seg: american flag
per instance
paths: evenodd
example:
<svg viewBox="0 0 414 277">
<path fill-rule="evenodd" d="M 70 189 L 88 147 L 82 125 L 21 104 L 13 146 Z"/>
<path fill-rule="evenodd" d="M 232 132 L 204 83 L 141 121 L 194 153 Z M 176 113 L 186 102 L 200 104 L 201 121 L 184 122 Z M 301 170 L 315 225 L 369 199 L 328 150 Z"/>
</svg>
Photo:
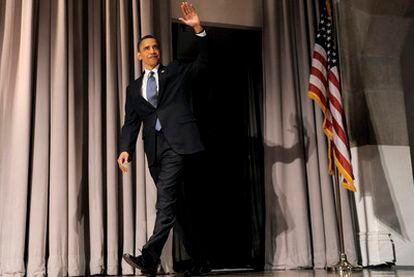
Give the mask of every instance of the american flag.
<svg viewBox="0 0 414 277">
<path fill-rule="evenodd" d="M 324 132 L 328 139 L 329 167 L 329 173 L 332 174 L 333 170 L 333 161 L 338 170 L 340 181 L 344 188 L 355 192 L 354 179 L 352 170 L 351 159 L 348 140 L 345 127 L 345 116 L 343 108 L 341 90 L 338 69 L 338 57 L 333 29 L 332 21 L 326 7 L 323 8 L 320 19 L 319 29 L 315 41 L 309 84 L 308 96 L 319 105 L 324 114 L 324 119 L 323 126 Z"/>
</svg>

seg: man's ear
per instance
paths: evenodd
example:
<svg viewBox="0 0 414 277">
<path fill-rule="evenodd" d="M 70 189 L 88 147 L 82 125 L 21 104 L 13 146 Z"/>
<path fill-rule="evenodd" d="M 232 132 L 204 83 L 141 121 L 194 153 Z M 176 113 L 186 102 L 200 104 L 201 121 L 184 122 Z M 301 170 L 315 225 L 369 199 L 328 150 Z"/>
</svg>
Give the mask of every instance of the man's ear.
<svg viewBox="0 0 414 277">
<path fill-rule="evenodd" d="M 139 52 L 137 52 L 136 56 L 139 61 L 141 61 L 142 60 L 141 53 Z"/>
</svg>

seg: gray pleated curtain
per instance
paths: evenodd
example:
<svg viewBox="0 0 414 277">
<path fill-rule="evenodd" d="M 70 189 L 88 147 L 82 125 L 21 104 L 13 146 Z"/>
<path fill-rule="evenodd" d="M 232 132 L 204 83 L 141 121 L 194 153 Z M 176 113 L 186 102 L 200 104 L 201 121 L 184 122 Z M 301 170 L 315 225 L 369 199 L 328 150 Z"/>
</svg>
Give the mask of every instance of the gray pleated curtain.
<svg viewBox="0 0 414 277">
<path fill-rule="evenodd" d="M 20 0 L 0 2 L 1 31 L 0 94 L 1 104 L 0 125 L 1 129 L 0 192 L 0 273 L 15 275 L 43 275 L 47 273 L 52 276 L 94 274 L 132 274 L 132 268 L 120 259 L 122 252 L 137 253 L 151 233 L 155 216 L 155 189 L 146 167 L 141 138 L 137 144 L 136 163 L 130 165 L 129 173 L 121 176 L 116 165 L 119 132 L 123 119 L 126 85 L 141 74 L 140 66 L 135 57 L 137 39 L 142 35 L 155 32 L 166 42 L 170 41 L 169 1 L 43 1 Z M 171 239 L 166 247 L 162 266 L 166 272 L 172 271 Z M 164 43 L 163 60 L 168 62 L 170 44 Z"/>
<path fill-rule="evenodd" d="M 141 138 L 138 139 L 135 163 L 131 164 L 127 174 L 121 176 L 116 165 L 118 137 L 123 120 L 125 89 L 129 82 L 140 75 L 140 65 L 135 59 L 137 37 L 153 32 L 161 37 L 164 63 L 169 61 L 171 50 L 169 0 L 109 1 L 0 0 L 0 275 L 41 275 L 126 274 L 134 273 L 120 258 L 123 252 L 136 253 L 151 234 L 155 215 L 155 189 L 146 166 Z M 279 269 L 331 265 L 338 260 L 338 239 L 331 181 L 327 173 L 326 146 L 321 127 L 321 114 L 306 96 L 308 73 L 316 12 L 313 1 L 263 0 L 264 126 L 266 225 L 266 269 Z M 344 193 L 345 240 L 347 252 L 352 262 L 356 260 L 354 233 L 347 193 Z M 162 267 L 167 272 L 172 272 L 171 239 L 164 250 Z"/>
</svg>

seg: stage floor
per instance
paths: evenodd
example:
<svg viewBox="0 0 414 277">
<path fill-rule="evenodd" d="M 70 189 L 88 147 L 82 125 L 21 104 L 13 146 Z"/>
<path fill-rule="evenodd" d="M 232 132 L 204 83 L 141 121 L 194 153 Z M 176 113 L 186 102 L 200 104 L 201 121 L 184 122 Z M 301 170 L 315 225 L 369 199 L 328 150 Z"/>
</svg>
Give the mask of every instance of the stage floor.
<svg viewBox="0 0 414 277">
<path fill-rule="evenodd" d="M 332 277 L 336 276 L 347 277 L 393 277 L 400 276 L 409 277 L 407 276 L 414 277 L 414 266 L 409 268 L 389 269 L 365 269 L 361 271 L 357 272 L 346 273 L 340 274 L 341 273 L 330 272 L 323 270 L 292 270 L 282 271 L 260 272 L 236 272 L 232 273 L 228 272 L 222 275 L 227 277 L 234 277 L 238 276 L 243 277 Z M 213 274 L 215 276 L 221 275 L 221 274 L 216 275 L 215 271 Z"/>
<path fill-rule="evenodd" d="M 357 272 L 345 273 L 341 274 L 333 272 L 329 272 L 325 270 L 298 270 L 276 271 L 254 272 L 228 272 L 216 271 L 211 274 L 217 277 L 221 276 L 226 277 L 234 277 L 238 276 L 243 277 L 332 277 L 336 276 L 347 277 L 393 277 L 400 276 L 409 277 L 414 277 L 414 267 L 405 268 L 396 268 L 392 269 L 388 268 L 380 269 L 365 269 L 361 271 Z"/>
<path fill-rule="evenodd" d="M 249 271 L 223 271 L 225 270 L 214 271 L 210 274 L 205 276 L 221 277 L 219 276 L 228 277 L 335 277 L 333 276 L 347 277 L 409 277 L 407 276 L 414 277 L 414 267 L 395 267 L 397 268 L 371 269 L 365 269 L 361 271 L 341 274 L 333 272 L 329 272 L 324 270 L 298 270 L 276 271 L 253 272 Z M 179 277 L 184 276 L 181 274 L 173 274 L 169 275 L 156 275 L 159 276 L 164 276 L 166 277 L 171 276 L 175 276 Z"/>
</svg>

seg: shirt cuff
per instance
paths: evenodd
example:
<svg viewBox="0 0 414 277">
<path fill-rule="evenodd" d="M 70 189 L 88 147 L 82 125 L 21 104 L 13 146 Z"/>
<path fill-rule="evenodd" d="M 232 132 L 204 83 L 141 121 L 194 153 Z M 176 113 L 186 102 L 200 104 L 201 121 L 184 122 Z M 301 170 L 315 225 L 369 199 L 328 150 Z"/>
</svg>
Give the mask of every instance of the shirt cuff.
<svg viewBox="0 0 414 277">
<path fill-rule="evenodd" d="M 205 37 L 206 35 L 206 31 L 203 29 L 204 30 L 199 33 L 194 34 L 200 37 Z"/>
</svg>

